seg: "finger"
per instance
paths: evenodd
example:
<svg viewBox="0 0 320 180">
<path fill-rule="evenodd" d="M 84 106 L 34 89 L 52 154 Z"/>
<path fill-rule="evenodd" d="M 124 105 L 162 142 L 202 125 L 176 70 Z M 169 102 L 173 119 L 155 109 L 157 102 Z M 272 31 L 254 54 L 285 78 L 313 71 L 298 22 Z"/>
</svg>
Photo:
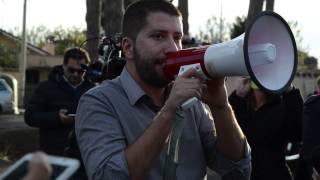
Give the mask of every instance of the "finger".
<svg viewBox="0 0 320 180">
<path fill-rule="evenodd" d="M 69 111 L 66 109 L 60 109 L 59 112 L 63 114 L 65 114 Z"/>
<path fill-rule="evenodd" d="M 200 74 L 199 74 L 195 68 L 191 67 L 189 69 L 182 73 L 179 77 L 190 78 L 192 77 L 201 78 Z"/>
<path fill-rule="evenodd" d="M 183 102 L 184 102 L 193 97 L 195 97 L 199 99 L 201 98 L 201 95 L 200 90 L 192 89 L 188 89 L 184 90 L 184 94 L 183 97 L 180 98 L 184 99 Z"/>
<path fill-rule="evenodd" d="M 213 87 L 217 87 L 225 84 L 224 77 L 220 77 L 218 78 L 214 78 L 210 80 L 207 80 L 206 83 L 208 86 Z"/>
<path fill-rule="evenodd" d="M 179 90 L 182 94 L 184 90 L 196 90 L 201 92 L 201 93 L 205 90 L 207 86 L 205 84 L 197 82 L 188 81 L 188 82 L 179 83 L 175 85 L 174 89 Z"/>
</svg>

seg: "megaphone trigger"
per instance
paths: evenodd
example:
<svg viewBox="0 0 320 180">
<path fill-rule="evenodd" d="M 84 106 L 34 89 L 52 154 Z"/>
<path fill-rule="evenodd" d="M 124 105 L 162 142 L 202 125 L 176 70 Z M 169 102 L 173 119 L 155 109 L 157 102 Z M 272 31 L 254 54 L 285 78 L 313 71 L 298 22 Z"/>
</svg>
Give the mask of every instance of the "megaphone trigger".
<svg viewBox="0 0 320 180">
<path fill-rule="evenodd" d="M 207 80 L 208 78 L 204 73 L 201 68 L 200 64 L 198 63 L 194 64 L 185 65 L 181 66 L 179 70 L 178 75 L 179 76 L 185 73 L 190 69 L 192 68 L 196 70 L 198 75 L 199 75 L 202 80 Z"/>
</svg>

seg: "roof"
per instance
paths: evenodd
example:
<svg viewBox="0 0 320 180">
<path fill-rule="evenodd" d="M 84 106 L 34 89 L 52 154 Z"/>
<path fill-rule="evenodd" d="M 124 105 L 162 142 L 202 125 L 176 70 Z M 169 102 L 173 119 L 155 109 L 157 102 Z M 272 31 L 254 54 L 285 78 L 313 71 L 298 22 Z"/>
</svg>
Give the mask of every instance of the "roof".
<svg viewBox="0 0 320 180">
<path fill-rule="evenodd" d="M 40 55 L 47 55 L 51 56 L 52 55 L 48 52 L 36 46 L 31 44 L 32 43 L 27 43 L 27 49 L 36 53 Z M 22 38 L 17 37 L 12 34 L 1 29 L 0 30 L 0 36 L 3 36 L 9 38 L 7 39 L 12 39 L 14 41 L 19 41 L 20 43 L 21 39 Z"/>
</svg>

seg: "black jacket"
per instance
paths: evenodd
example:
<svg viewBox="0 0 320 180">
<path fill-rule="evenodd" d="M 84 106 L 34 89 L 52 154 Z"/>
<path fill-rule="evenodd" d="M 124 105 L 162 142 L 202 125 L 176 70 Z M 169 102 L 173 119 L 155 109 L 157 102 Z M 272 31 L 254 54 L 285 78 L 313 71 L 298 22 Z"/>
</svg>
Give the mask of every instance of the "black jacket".
<svg viewBox="0 0 320 180">
<path fill-rule="evenodd" d="M 68 124 L 66 125 L 62 123 L 59 117 L 59 109 L 67 109 L 69 113 L 75 113 L 78 103 L 80 96 L 88 90 L 94 86 L 94 84 L 88 81 L 85 81 L 79 86 L 75 89 L 68 84 L 63 77 L 63 71 L 62 66 L 55 66 L 50 73 L 47 81 L 41 82 L 35 91 L 29 102 L 28 108 L 26 109 L 25 116 L 25 122 L 29 125 L 34 127 L 38 127 L 40 131 L 40 149 L 44 151 L 49 154 L 62 155 L 63 151 L 66 146 L 69 132 L 73 129 L 75 123 Z"/>
<path fill-rule="evenodd" d="M 248 101 L 244 98 L 238 97 L 234 91 L 230 96 L 229 100 L 234 110 L 238 122 L 247 138 L 252 150 L 252 171 L 251 180 L 286 180 L 291 179 L 289 171 L 286 165 L 285 159 L 286 147 L 289 142 L 301 142 L 302 120 L 302 113 L 303 101 L 298 88 L 290 92 L 275 98 L 270 102 L 264 105 L 255 111 L 252 107 L 248 105 Z"/>
<path fill-rule="evenodd" d="M 298 164 L 296 176 L 296 180 L 312 180 L 312 168 L 314 165 L 314 161 L 319 162 L 320 160 L 317 156 L 319 156 L 319 149 L 315 149 L 320 147 L 320 93 L 308 97 L 304 104 L 303 115 L 303 142 L 302 149 L 300 155 L 300 160 Z M 317 155 L 316 158 L 312 156 Z"/>
</svg>

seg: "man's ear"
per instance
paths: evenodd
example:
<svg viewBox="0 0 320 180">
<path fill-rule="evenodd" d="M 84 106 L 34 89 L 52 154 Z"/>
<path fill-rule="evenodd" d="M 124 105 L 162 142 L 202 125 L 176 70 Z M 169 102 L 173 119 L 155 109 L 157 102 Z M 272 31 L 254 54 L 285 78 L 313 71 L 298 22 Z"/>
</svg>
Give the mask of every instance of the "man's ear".
<svg viewBox="0 0 320 180">
<path fill-rule="evenodd" d="M 122 42 L 122 50 L 124 54 L 127 59 L 132 59 L 134 55 L 133 50 L 134 45 L 134 41 L 130 38 L 126 37 L 123 37 Z"/>
</svg>

